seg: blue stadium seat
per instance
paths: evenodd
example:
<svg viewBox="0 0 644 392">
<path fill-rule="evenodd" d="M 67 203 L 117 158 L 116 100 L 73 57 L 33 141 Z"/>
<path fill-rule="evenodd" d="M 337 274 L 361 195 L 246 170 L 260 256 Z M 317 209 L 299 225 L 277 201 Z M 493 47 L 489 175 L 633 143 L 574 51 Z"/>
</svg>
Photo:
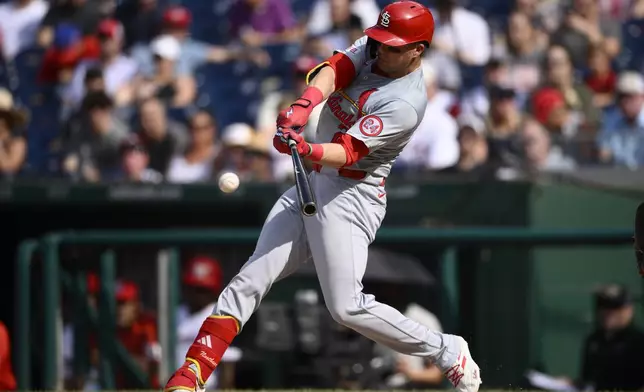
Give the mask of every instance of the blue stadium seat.
<svg viewBox="0 0 644 392">
<path fill-rule="evenodd" d="M 31 111 L 31 115 L 30 122 L 27 128 L 28 148 L 28 154 L 27 163 L 31 171 L 44 172 L 49 171 L 51 156 L 51 144 L 59 134 L 60 130 L 58 121 L 60 109 L 60 102 L 56 91 L 52 88 L 44 88 L 40 87 L 40 92 L 32 95 L 29 107 Z"/>
</svg>

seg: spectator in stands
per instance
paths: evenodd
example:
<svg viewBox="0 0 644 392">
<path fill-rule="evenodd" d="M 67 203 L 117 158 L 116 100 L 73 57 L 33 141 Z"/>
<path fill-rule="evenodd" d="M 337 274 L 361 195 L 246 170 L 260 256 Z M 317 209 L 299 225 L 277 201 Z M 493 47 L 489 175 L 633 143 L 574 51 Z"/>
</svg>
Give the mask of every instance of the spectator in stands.
<svg viewBox="0 0 644 392">
<path fill-rule="evenodd" d="M 75 67 L 83 60 L 90 60 L 100 58 L 100 43 L 95 36 L 90 36 L 82 37 L 80 30 L 75 26 L 63 23 L 55 26 L 53 44 L 49 47 L 45 53 L 39 73 L 38 78 L 38 82 L 45 84 L 66 84 L 71 80 Z"/>
<path fill-rule="evenodd" d="M 507 50 L 503 60 L 507 69 L 507 79 L 508 87 L 514 88 L 521 106 L 531 91 L 540 84 L 541 65 L 546 51 L 543 43 L 538 40 L 537 30 L 531 24 L 527 15 L 519 12 L 513 12 L 509 17 L 508 26 L 506 34 Z"/>
<path fill-rule="evenodd" d="M 459 151 L 459 157 L 457 162 L 452 166 L 439 170 L 438 173 L 447 174 L 466 174 L 475 178 L 492 177 L 495 172 L 495 167 L 488 163 L 488 144 L 485 136 L 486 130 L 484 120 L 473 114 L 463 114 L 458 117 L 459 131 L 458 135 Z"/>
<path fill-rule="evenodd" d="M 49 7 L 49 2 L 42 0 L 11 0 L 0 4 L 0 39 L 3 55 L 5 60 L 12 60 L 18 54 L 24 50 L 33 47 L 36 42 L 36 36 L 37 30 Z"/>
<path fill-rule="evenodd" d="M 168 107 L 186 107 L 194 101 L 196 94 L 196 82 L 193 75 L 188 73 L 178 74 L 175 67 L 183 55 L 179 41 L 171 35 L 163 35 L 154 39 L 150 45 L 154 58 L 155 66 L 150 69 L 144 69 L 134 80 L 123 95 L 123 100 L 127 102 L 144 100 L 148 98 L 155 97 Z"/>
<path fill-rule="evenodd" d="M 121 145 L 122 173 L 117 180 L 140 183 L 159 183 L 163 181 L 163 175 L 160 173 L 148 167 L 150 158 L 144 144 L 141 140 L 139 135 L 135 134 L 130 134 Z"/>
<path fill-rule="evenodd" d="M 432 60 L 439 73 L 439 80 L 450 79 L 450 89 L 460 89 L 462 83 L 460 71 L 460 66 L 483 66 L 488 63 L 492 52 L 491 33 L 487 21 L 478 14 L 458 5 L 456 0 L 436 0 L 434 14 L 436 22 L 436 27 L 432 44 L 428 55 Z"/>
<path fill-rule="evenodd" d="M 252 174 L 249 169 L 248 153 L 248 149 L 253 140 L 255 131 L 250 125 L 242 123 L 233 123 L 222 130 L 222 139 L 223 147 L 221 155 L 221 159 L 218 164 L 218 172 L 227 171 L 235 172 L 240 177 L 241 181 L 248 181 Z"/>
<path fill-rule="evenodd" d="M 61 134 L 62 137 L 71 128 L 78 126 L 74 124 L 83 121 L 85 114 L 81 107 L 77 107 L 69 105 L 63 105 L 61 108 L 61 119 L 63 124 Z M 84 88 L 85 94 L 83 99 L 89 94 L 96 92 L 105 92 L 105 84 L 102 71 L 100 68 L 91 68 L 87 70 L 84 79 Z"/>
<path fill-rule="evenodd" d="M 150 98 L 143 101 L 139 106 L 139 121 L 138 132 L 149 154 L 150 158 L 149 168 L 165 175 L 168 171 L 171 160 L 173 156 L 183 153 L 188 143 L 188 133 L 184 126 L 168 118 L 165 107 L 157 98 Z"/>
<path fill-rule="evenodd" d="M 175 183 L 184 183 L 205 182 L 210 181 L 213 177 L 217 160 L 221 151 L 221 146 L 216 142 L 217 134 L 217 129 L 215 120 L 211 114 L 205 110 L 199 110 L 189 121 L 190 140 L 186 149 L 171 159 L 167 173 L 167 181 Z"/>
<path fill-rule="evenodd" d="M 425 358 L 402 354 L 395 352 L 376 343 L 373 350 L 378 354 L 386 358 L 389 356 L 394 356 L 395 371 L 385 380 L 385 384 L 388 388 L 395 389 L 440 389 L 442 383 L 444 379 L 443 373 L 438 366 Z M 408 300 L 400 301 L 394 300 L 394 302 L 401 302 L 402 306 L 395 306 L 395 308 L 401 312 L 407 317 L 429 328 L 433 331 L 443 332 L 443 328 L 437 316 L 426 308 L 414 302 Z M 398 287 L 392 287 L 392 290 L 403 291 Z"/>
<path fill-rule="evenodd" d="M 15 390 L 17 386 L 13 370 L 11 355 L 11 340 L 6 325 L 0 320 L 0 390 L 7 391 Z"/>
<path fill-rule="evenodd" d="M 530 25 L 534 31 L 535 41 L 542 47 L 547 47 L 549 40 L 549 33 L 553 32 L 558 27 L 559 23 L 560 5 L 558 1 L 524 0 L 514 0 L 514 5 L 512 13 L 519 13 L 525 15 L 528 19 Z"/>
<path fill-rule="evenodd" d="M 139 288 L 133 281 L 124 280 L 117 282 L 116 291 L 117 308 L 116 313 L 117 338 L 149 378 L 151 382 L 150 388 L 160 388 L 158 376 L 158 369 L 161 356 L 161 350 L 158 340 L 156 317 L 152 313 L 144 311 L 139 295 Z M 117 389 L 133 389 L 138 386 L 132 383 L 120 371 L 117 375 Z"/>
<path fill-rule="evenodd" d="M 577 125 L 571 115 L 571 113 L 567 106 L 562 93 L 558 89 L 550 87 L 539 89 L 532 97 L 530 110 L 536 120 L 546 128 L 552 135 L 564 136 L 570 134 L 574 134 L 574 130 L 569 130 Z"/>
<path fill-rule="evenodd" d="M 10 178 L 18 174 L 23 167 L 27 154 L 27 140 L 23 133 L 28 119 L 27 113 L 21 109 L 15 107 L 12 94 L 6 89 L 0 87 L 0 179 L 6 178 Z"/>
<path fill-rule="evenodd" d="M 37 39 L 39 45 L 46 48 L 50 46 L 54 39 L 54 33 L 56 26 L 62 23 L 68 23 L 78 28 L 83 36 L 88 36 L 94 34 L 101 18 L 101 11 L 94 0 L 60 0 L 50 7 L 41 24 Z"/>
<path fill-rule="evenodd" d="M 274 44 L 280 44 L 294 42 L 301 36 L 300 29 L 298 28 L 292 11 L 289 2 L 282 0 L 235 0 L 229 14 L 230 28 L 231 37 L 236 40 L 240 40 L 244 44 L 251 47 L 259 47 Z"/>
<path fill-rule="evenodd" d="M 616 88 L 618 107 L 611 111 L 605 116 L 603 126 L 598 139 L 598 144 L 600 151 L 600 160 L 605 163 L 635 168 L 644 166 L 644 79 L 641 74 L 631 71 L 626 71 L 619 76 Z"/>
<path fill-rule="evenodd" d="M 567 51 L 564 47 L 555 45 L 549 48 L 546 56 L 544 73 L 545 77 L 545 82 L 540 88 L 555 87 L 561 92 L 572 115 L 577 126 L 570 127 L 569 131 L 576 132 L 580 131 L 594 133 L 598 128 L 601 113 L 593 104 L 593 95 L 589 88 L 584 84 L 577 81 L 574 76 L 574 70 Z M 575 136 L 573 134 L 565 136 Z M 539 91 L 538 88 L 535 93 Z"/>
<path fill-rule="evenodd" d="M 525 116 L 519 108 L 515 99 L 515 93 L 513 89 L 498 86 L 494 86 L 489 90 L 490 98 L 490 110 L 486 120 L 487 136 L 490 149 L 490 159 L 494 161 L 498 161 L 502 163 L 508 163 L 520 155 L 519 138 L 519 132 L 525 120 Z"/>
<path fill-rule="evenodd" d="M 595 294 L 595 313 L 596 325 L 594 330 L 585 340 L 583 350 L 581 374 L 578 384 L 579 390 L 618 390 L 629 391 L 642 390 L 644 386 L 644 361 L 639 360 L 644 349 L 644 333 L 633 324 L 634 309 L 632 296 L 626 288 L 618 285 L 608 285 L 599 289 Z"/>
<path fill-rule="evenodd" d="M 82 99 L 85 94 L 84 83 L 85 76 L 89 68 L 101 68 L 106 93 L 113 98 L 116 106 L 120 106 L 125 103 L 123 97 L 126 87 L 132 80 L 137 71 L 137 64 L 130 58 L 122 53 L 122 48 L 124 40 L 124 31 L 122 25 L 114 19 L 105 19 L 98 25 L 97 34 L 101 47 L 100 59 L 85 60 L 79 63 L 75 70 L 71 81 L 63 94 L 63 100 L 73 107 L 77 105 Z"/>
<path fill-rule="evenodd" d="M 585 65 L 591 47 L 598 46 L 612 59 L 619 54 L 621 47 L 621 28 L 618 22 L 601 17 L 599 5 L 597 0 L 573 0 L 572 5 L 567 11 L 564 21 L 552 37 L 552 43 L 563 46 L 570 54 L 570 59 L 575 68 L 582 69 Z"/>
<path fill-rule="evenodd" d="M 220 264 L 216 259 L 203 255 L 197 255 L 189 260 L 188 264 L 184 270 L 182 278 L 182 288 L 184 300 L 178 310 L 176 362 L 176 366 L 180 366 L 185 360 L 185 355 L 198 333 L 204 319 L 211 315 L 222 287 L 223 277 Z M 225 352 L 216 370 L 205 385 L 206 390 L 221 389 L 234 389 L 235 363 L 241 359 L 243 351 L 232 345 Z"/>
<path fill-rule="evenodd" d="M 352 13 L 351 8 L 350 0 L 329 0 L 331 25 L 326 30 L 318 32 L 315 36 L 309 37 L 319 42 L 315 43 L 316 50 L 314 54 L 319 57 L 324 58 L 330 57 L 335 49 L 349 47 L 358 38 L 364 34 L 363 31 L 366 27 L 362 25 L 362 21 L 360 17 Z"/>
<path fill-rule="evenodd" d="M 267 66 L 269 58 L 265 51 L 257 49 L 251 50 L 243 48 L 231 48 L 211 45 L 197 40 L 190 37 L 190 28 L 192 17 L 188 9 L 179 5 L 172 5 L 163 13 L 162 34 L 171 35 L 179 41 L 181 56 L 176 64 L 177 75 L 193 75 L 196 69 L 208 63 L 223 63 L 235 60 L 248 60 L 259 66 Z M 149 44 L 137 44 L 132 48 L 131 53 L 141 68 L 142 74 L 152 74 L 155 67 L 154 55 Z"/>
<path fill-rule="evenodd" d="M 119 120 L 115 114 L 113 100 L 104 92 L 99 91 L 88 94 L 83 101 L 82 108 L 84 115 L 82 121 L 73 124 L 67 132 L 63 141 L 63 149 L 66 153 L 63 162 L 63 171 L 73 177 L 91 182 L 96 182 L 102 180 L 110 180 L 117 174 L 120 168 L 120 155 L 119 151 L 121 143 L 127 136 L 129 132 L 128 126 Z"/>
<path fill-rule="evenodd" d="M 602 47 L 592 47 L 589 52 L 588 66 L 589 70 L 584 79 L 585 84 L 594 93 L 593 103 L 595 107 L 603 109 L 613 104 L 615 96 L 614 96 L 617 78 L 616 72 L 612 69 L 611 60 Z"/>
<path fill-rule="evenodd" d="M 314 37 L 332 30 L 334 25 L 334 20 L 338 19 L 340 13 L 344 14 L 345 19 L 347 15 L 354 15 L 359 19 L 360 25 L 359 27 L 363 30 L 377 23 L 380 12 L 380 8 L 375 0 L 315 0 L 313 7 L 308 17 L 307 30 L 307 34 Z M 355 42 L 352 39 L 351 43 Z"/>
<path fill-rule="evenodd" d="M 250 175 L 248 180 L 255 182 L 271 182 L 274 180 L 272 166 L 272 157 L 270 151 L 270 147 L 272 142 L 272 138 L 268 138 L 263 134 L 259 132 L 255 133 L 252 141 L 247 150 L 248 156 L 248 163 Z"/>
<path fill-rule="evenodd" d="M 435 170 L 454 165 L 458 159 L 459 153 L 459 148 L 457 140 L 458 126 L 455 120 L 446 110 L 448 106 L 438 87 L 436 76 L 437 72 L 428 61 L 424 61 L 422 67 L 427 91 L 428 101 L 424 116 L 417 129 L 412 136 L 409 143 L 398 158 L 398 167 L 416 170 Z"/>
<path fill-rule="evenodd" d="M 121 22 L 124 27 L 125 33 L 125 42 L 124 49 L 126 50 L 137 44 L 148 44 L 155 37 L 161 33 L 162 25 L 162 15 L 160 6 L 158 0 L 128 0 L 120 2 L 115 12 L 115 18 Z"/>
<path fill-rule="evenodd" d="M 489 91 L 491 87 L 496 86 L 506 85 L 508 80 L 508 66 L 499 59 L 492 59 L 486 65 L 484 69 L 483 84 L 475 88 L 469 90 L 464 93 L 459 106 L 460 113 L 465 113 L 474 114 L 481 117 L 486 116 L 490 108 L 490 96 Z"/>
<path fill-rule="evenodd" d="M 575 163 L 571 158 L 564 155 L 562 149 L 551 143 L 551 137 L 546 129 L 537 121 L 533 119 L 527 119 L 523 124 L 520 132 L 521 144 L 523 149 L 522 154 L 525 158 L 521 165 L 528 173 L 532 173 L 550 171 L 565 171 L 575 169 Z"/>
</svg>

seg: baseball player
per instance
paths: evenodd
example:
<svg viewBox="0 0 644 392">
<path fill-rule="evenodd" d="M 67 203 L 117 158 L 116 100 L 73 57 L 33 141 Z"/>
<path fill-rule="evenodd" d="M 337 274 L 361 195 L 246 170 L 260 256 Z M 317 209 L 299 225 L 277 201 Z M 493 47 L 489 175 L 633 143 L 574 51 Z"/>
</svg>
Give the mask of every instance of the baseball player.
<svg viewBox="0 0 644 392">
<path fill-rule="evenodd" d="M 374 296 L 363 293 L 361 281 L 367 265 L 367 251 L 385 215 L 386 207 L 385 181 L 395 160 L 407 143 L 423 117 L 427 101 L 420 59 L 431 42 L 434 29 L 434 19 L 427 7 L 412 1 L 400 1 L 387 5 L 382 11 L 376 25 L 365 30 L 366 35 L 345 50 L 336 53 L 311 71 L 307 77 L 308 88 L 290 107 L 279 114 L 273 144 L 278 151 L 289 154 L 288 139 L 296 140 L 298 153 L 313 164 L 310 182 L 318 203 L 318 213 L 310 218 L 302 216 L 298 207 L 296 187 L 292 187 L 279 198 L 267 218 L 252 256 L 222 292 L 212 315 L 204 321 L 194 342 L 187 352 L 185 362 L 167 382 L 166 391 L 193 391 L 200 389 L 220 361 L 224 352 L 256 309 L 273 284 L 295 271 L 302 263 L 312 260 L 316 269 L 325 302 L 334 320 L 385 346 L 403 354 L 426 357 L 441 369 L 458 391 L 477 392 L 481 382 L 479 368 L 472 358 L 465 340 L 458 336 L 436 332 L 406 317 L 391 307 L 376 301 Z M 309 143 L 297 132 L 305 125 L 312 109 L 325 100 L 316 135 L 317 143 Z"/>
</svg>

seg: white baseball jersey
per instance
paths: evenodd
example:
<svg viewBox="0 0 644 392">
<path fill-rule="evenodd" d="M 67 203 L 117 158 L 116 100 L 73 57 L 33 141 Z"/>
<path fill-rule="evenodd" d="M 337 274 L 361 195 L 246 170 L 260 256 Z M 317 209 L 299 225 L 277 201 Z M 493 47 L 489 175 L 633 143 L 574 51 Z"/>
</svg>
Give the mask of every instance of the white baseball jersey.
<svg viewBox="0 0 644 392">
<path fill-rule="evenodd" d="M 376 60 L 369 59 L 366 46 L 367 37 L 363 36 L 347 49 L 342 51 L 353 63 L 356 73 L 354 81 L 347 87 L 334 92 L 328 99 L 321 113 L 316 134 L 316 143 L 330 143 L 337 133 L 346 133 L 364 142 L 369 149 L 369 154 L 348 168 L 365 171 L 375 177 L 387 177 L 395 160 L 407 144 L 424 116 L 427 103 L 427 96 L 421 67 L 402 78 L 392 79 L 371 72 Z"/>
</svg>

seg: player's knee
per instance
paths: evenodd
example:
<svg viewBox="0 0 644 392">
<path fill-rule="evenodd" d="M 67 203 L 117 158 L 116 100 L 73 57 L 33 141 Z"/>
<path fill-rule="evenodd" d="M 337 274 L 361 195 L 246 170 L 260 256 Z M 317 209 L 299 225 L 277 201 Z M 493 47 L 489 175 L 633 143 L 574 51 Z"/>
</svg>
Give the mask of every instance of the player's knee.
<svg viewBox="0 0 644 392">
<path fill-rule="evenodd" d="M 340 301 L 332 303 L 328 305 L 328 309 L 333 319 L 338 323 L 347 327 L 351 328 L 355 324 L 356 324 L 359 316 L 362 311 L 358 305 L 354 301 L 348 300 L 350 301 Z"/>
</svg>

